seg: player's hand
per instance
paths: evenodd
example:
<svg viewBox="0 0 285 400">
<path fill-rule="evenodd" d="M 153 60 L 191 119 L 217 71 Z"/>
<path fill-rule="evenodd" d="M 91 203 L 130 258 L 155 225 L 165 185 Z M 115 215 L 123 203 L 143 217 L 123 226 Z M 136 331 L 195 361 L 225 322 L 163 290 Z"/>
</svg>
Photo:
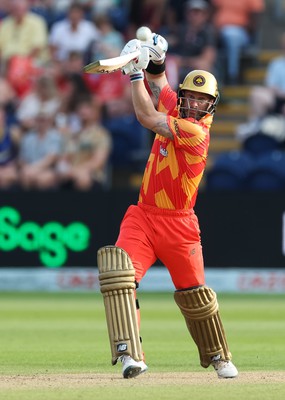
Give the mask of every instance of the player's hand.
<svg viewBox="0 0 285 400">
<path fill-rule="evenodd" d="M 121 55 L 129 54 L 130 53 L 139 50 L 141 54 L 135 59 L 129 62 L 126 66 L 122 68 L 123 73 L 129 75 L 135 74 L 138 73 L 142 73 L 142 70 L 146 68 L 149 62 L 149 50 L 146 46 L 144 49 L 141 45 L 141 42 L 137 39 L 133 39 L 128 42 L 123 49 L 121 53 Z"/>
<path fill-rule="evenodd" d="M 141 43 L 142 48 L 148 48 L 149 50 L 149 60 L 153 61 L 155 63 L 161 63 L 165 60 L 167 49 L 168 51 L 168 43 L 164 37 L 158 34 L 154 33 L 153 32 L 151 40 L 143 41 Z"/>
</svg>

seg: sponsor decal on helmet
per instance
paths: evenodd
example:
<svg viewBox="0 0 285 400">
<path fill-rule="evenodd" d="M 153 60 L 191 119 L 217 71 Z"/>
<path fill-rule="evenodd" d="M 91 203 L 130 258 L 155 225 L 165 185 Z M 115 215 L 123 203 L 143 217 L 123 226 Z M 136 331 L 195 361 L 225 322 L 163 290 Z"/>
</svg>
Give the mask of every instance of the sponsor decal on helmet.
<svg viewBox="0 0 285 400">
<path fill-rule="evenodd" d="M 196 86 L 200 87 L 204 85 L 205 83 L 205 79 L 202 75 L 198 75 L 194 77 L 193 80 L 193 84 Z"/>
<path fill-rule="evenodd" d="M 121 343 L 117 345 L 117 352 L 123 352 L 127 351 L 128 347 L 126 343 Z"/>
</svg>

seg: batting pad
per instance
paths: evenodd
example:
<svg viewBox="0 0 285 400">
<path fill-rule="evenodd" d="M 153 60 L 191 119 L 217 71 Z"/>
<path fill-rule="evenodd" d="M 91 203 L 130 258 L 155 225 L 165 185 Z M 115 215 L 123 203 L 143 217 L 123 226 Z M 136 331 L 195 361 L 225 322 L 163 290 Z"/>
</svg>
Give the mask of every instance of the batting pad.
<svg viewBox="0 0 285 400">
<path fill-rule="evenodd" d="M 105 246 L 98 250 L 97 258 L 99 273 L 100 289 L 103 296 L 112 356 L 112 364 L 115 365 L 119 357 L 124 354 L 129 355 L 135 360 L 139 361 L 143 360 L 143 355 L 139 333 L 135 295 L 136 284 L 135 283 L 135 271 L 130 258 L 124 250 L 115 246 Z"/>
<path fill-rule="evenodd" d="M 231 354 L 229 351 L 224 330 L 219 313 L 219 308 L 215 292 L 211 289 L 205 286 L 194 289 L 182 291 L 176 291 L 174 295 L 175 300 L 181 311 L 185 319 L 189 331 L 198 348 L 201 366 L 207 368 L 213 361 L 217 361 L 218 359 L 227 360 L 231 360 Z"/>
</svg>

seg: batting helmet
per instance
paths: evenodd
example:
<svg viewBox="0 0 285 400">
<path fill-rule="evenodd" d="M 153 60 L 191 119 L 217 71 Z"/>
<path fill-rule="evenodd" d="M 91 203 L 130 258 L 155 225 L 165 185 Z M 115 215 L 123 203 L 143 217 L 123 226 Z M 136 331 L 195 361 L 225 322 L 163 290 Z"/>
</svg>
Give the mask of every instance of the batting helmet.
<svg viewBox="0 0 285 400">
<path fill-rule="evenodd" d="M 206 102 L 204 101 L 197 99 L 197 102 L 201 105 L 195 109 L 197 113 L 196 119 L 199 119 L 203 116 L 208 113 L 214 115 L 220 96 L 218 89 L 217 81 L 213 74 L 204 70 L 194 70 L 187 74 L 182 84 L 179 85 L 178 96 L 178 104 L 179 112 L 181 117 L 185 118 L 189 117 L 189 113 L 193 108 L 190 103 L 191 98 L 185 97 L 184 91 L 189 91 L 207 95 L 210 96 L 210 101 L 207 102 L 208 104 L 207 108 L 201 104 Z"/>
</svg>

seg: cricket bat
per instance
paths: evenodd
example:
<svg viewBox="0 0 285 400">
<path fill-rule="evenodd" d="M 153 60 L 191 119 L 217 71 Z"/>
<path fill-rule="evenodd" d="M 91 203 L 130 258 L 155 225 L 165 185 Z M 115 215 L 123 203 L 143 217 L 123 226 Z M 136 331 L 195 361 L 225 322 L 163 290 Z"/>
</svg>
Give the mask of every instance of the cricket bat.
<svg viewBox="0 0 285 400">
<path fill-rule="evenodd" d="M 95 61 L 83 67 L 83 71 L 86 73 L 95 74 L 101 74 L 112 73 L 121 69 L 132 60 L 136 59 L 140 54 L 139 50 L 135 51 L 127 54 L 112 58 L 100 60 Z"/>
</svg>

